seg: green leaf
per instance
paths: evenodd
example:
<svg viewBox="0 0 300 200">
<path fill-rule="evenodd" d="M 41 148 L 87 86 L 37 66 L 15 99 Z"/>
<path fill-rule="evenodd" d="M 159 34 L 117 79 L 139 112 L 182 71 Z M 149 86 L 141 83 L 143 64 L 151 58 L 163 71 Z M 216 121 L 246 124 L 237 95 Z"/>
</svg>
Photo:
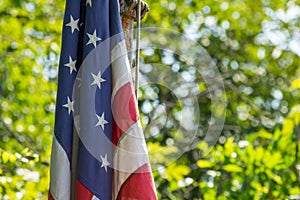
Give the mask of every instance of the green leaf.
<svg viewBox="0 0 300 200">
<path fill-rule="evenodd" d="M 283 183 L 283 182 L 280 176 L 279 176 L 275 174 L 273 174 L 272 178 L 277 184 L 282 185 Z"/>
<path fill-rule="evenodd" d="M 233 164 L 228 164 L 222 167 L 223 169 L 224 170 L 230 172 L 242 172 L 243 170 L 243 168 Z"/>
<path fill-rule="evenodd" d="M 4 164 L 8 162 L 9 161 L 9 157 L 10 157 L 9 153 L 5 152 L 3 152 L 2 155 L 2 160 Z"/>
<path fill-rule="evenodd" d="M 183 180 L 184 176 L 188 174 L 189 174 L 190 170 L 191 169 L 187 166 L 183 165 L 178 165 L 172 164 L 167 167 L 166 174 L 168 180 L 177 180 L 175 181 Z"/>
<path fill-rule="evenodd" d="M 206 160 L 198 160 L 197 163 L 198 167 L 203 168 L 210 168 L 214 166 L 214 164 L 213 163 Z"/>
<path fill-rule="evenodd" d="M 294 128 L 294 124 L 292 120 L 288 119 L 285 119 L 284 122 L 282 132 L 284 135 L 292 133 Z"/>
<path fill-rule="evenodd" d="M 257 131 L 257 136 L 268 139 L 271 139 L 273 135 L 264 129 L 261 129 L 258 133 Z"/>
<path fill-rule="evenodd" d="M 295 79 L 294 82 L 293 80 L 289 88 L 290 91 L 297 89 L 299 89 L 300 87 L 300 77 L 299 79 Z"/>
</svg>

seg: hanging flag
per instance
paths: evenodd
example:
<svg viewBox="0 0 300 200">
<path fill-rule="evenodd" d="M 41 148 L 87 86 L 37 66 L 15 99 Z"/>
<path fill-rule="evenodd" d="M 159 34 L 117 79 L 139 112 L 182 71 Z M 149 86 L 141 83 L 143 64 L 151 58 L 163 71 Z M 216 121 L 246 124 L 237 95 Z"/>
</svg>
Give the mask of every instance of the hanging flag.
<svg viewBox="0 0 300 200">
<path fill-rule="evenodd" d="M 118 0 L 84 0 L 78 1 L 67 0 L 64 21 L 62 39 L 62 47 L 59 68 L 55 123 L 51 158 L 49 199 L 62 200 L 74 199 L 83 200 L 108 200 L 112 199 L 123 200 L 139 199 L 144 200 L 157 199 L 153 180 L 149 163 L 147 151 L 142 129 L 140 124 L 136 98 L 133 91 L 130 68 L 121 26 Z"/>
</svg>

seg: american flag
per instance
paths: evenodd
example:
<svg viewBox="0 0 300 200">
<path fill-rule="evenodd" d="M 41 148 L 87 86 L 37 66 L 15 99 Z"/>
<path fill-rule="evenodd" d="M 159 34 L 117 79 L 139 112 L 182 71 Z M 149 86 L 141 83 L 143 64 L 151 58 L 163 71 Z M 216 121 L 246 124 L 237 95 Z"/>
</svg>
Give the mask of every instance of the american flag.
<svg viewBox="0 0 300 200">
<path fill-rule="evenodd" d="M 62 48 L 59 66 L 58 87 L 56 106 L 55 124 L 51 158 L 49 199 L 62 200 L 74 199 L 83 200 L 107 200 L 114 199 L 123 200 L 139 199 L 144 200 L 151 199 L 157 199 L 142 129 L 140 124 L 136 98 L 133 91 L 130 69 L 120 19 L 118 0 L 67 0 L 62 35 Z"/>
</svg>

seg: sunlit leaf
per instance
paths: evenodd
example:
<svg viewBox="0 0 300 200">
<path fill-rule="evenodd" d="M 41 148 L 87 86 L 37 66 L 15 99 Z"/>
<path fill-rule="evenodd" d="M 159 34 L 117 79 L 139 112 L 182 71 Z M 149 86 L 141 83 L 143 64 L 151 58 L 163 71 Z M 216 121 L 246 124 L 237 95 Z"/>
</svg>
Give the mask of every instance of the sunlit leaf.
<svg viewBox="0 0 300 200">
<path fill-rule="evenodd" d="M 224 170 L 230 172 L 242 172 L 243 170 L 243 168 L 239 166 L 232 164 L 228 164 L 222 167 L 223 169 Z"/>
<path fill-rule="evenodd" d="M 203 168 L 209 168 L 214 166 L 214 163 L 204 160 L 198 160 L 197 163 L 198 167 Z"/>
</svg>

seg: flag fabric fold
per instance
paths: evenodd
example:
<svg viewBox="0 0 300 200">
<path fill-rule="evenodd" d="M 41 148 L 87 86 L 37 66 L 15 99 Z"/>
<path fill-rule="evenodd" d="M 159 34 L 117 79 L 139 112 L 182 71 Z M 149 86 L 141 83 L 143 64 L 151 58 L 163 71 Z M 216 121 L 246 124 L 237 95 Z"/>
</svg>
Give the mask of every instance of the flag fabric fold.
<svg viewBox="0 0 300 200">
<path fill-rule="evenodd" d="M 50 169 L 50 186 L 48 199 L 61 200 L 75 199 L 82 200 L 108 200 L 112 199 L 125 200 L 137 199 L 148 200 L 157 199 L 146 147 L 142 129 L 140 124 L 136 98 L 133 91 L 131 73 L 121 26 L 118 0 L 67 0 L 64 19 L 62 38 L 62 47 L 59 68 L 55 120 Z"/>
</svg>

